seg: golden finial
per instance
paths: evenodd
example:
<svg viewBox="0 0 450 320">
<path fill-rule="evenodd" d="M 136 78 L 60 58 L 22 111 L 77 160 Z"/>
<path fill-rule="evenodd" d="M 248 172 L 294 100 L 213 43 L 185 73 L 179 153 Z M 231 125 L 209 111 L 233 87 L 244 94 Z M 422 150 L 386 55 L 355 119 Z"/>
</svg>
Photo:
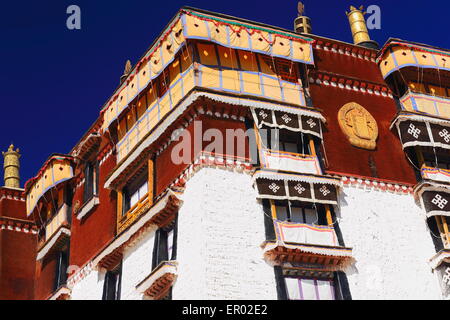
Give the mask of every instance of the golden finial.
<svg viewBox="0 0 450 320">
<path fill-rule="evenodd" d="M 124 71 L 124 75 L 128 75 L 131 71 L 132 69 L 132 65 L 130 60 L 127 60 L 126 62 Z"/>
<path fill-rule="evenodd" d="M 302 2 L 298 2 L 298 16 L 303 16 L 305 9 L 305 7 L 303 3 Z"/>
<path fill-rule="evenodd" d="M 120 78 L 120 83 L 122 83 L 131 72 L 132 68 L 132 65 L 130 60 L 127 60 L 125 64 L 124 72 L 123 74 Z"/>
<path fill-rule="evenodd" d="M 298 7 L 297 5 L 298 12 L 298 16 L 294 21 L 294 28 L 297 33 L 311 34 L 312 30 L 311 21 L 309 17 L 305 16 L 304 17 L 305 8 L 304 4 L 302 2 L 298 2 Z"/>
<path fill-rule="evenodd" d="M 19 162 L 20 156 L 19 149 L 18 147 L 15 151 L 12 143 L 6 152 L 2 152 L 4 159 L 4 179 L 5 187 L 20 188 L 20 172 L 19 174 L 20 166 L 20 160 Z"/>
<path fill-rule="evenodd" d="M 358 10 L 355 6 L 350 6 L 350 12 L 345 11 L 347 16 L 348 17 L 352 33 L 354 44 L 364 46 L 375 49 L 378 49 L 378 44 L 374 41 L 371 40 L 369 34 L 364 16 L 367 12 L 363 12 L 364 6 L 360 6 Z"/>
</svg>

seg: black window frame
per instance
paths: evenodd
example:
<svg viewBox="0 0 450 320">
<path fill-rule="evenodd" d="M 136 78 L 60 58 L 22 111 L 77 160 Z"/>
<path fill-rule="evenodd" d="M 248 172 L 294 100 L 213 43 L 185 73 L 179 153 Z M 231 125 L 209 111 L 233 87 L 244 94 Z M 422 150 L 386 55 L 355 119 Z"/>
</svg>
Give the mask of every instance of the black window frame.
<svg viewBox="0 0 450 320">
<path fill-rule="evenodd" d="M 302 209 L 303 221 L 306 221 L 306 216 L 305 209 L 311 209 L 315 210 L 317 217 L 317 221 L 314 225 L 327 226 L 328 224 L 326 220 L 325 208 L 321 204 L 304 202 L 292 200 L 273 200 L 275 208 L 276 214 L 277 219 L 281 221 L 293 222 L 292 219 L 292 209 L 293 207 Z M 280 220 L 277 214 L 277 207 L 286 207 L 286 212 L 287 220 Z M 295 222 L 298 223 L 303 223 L 301 222 Z M 303 222 L 305 224 L 307 223 Z"/>
<path fill-rule="evenodd" d="M 308 134 L 301 132 L 296 132 L 286 129 L 274 128 L 263 126 L 267 133 L 266 137 L 261 136 L 263 140 L 264 145 L 270 150 L 295 153 L 298 154 L 309 155 L 313 155 L 310 147 L 310 142 L 313 138 Z M 297 148 L 295 152 L 290 151 L 286 151 L 288 143 L 295 144 Z"/>
<path fill-rule="evenodd" d="M 66 285 L 67 281 L 67 272 L 69 264 L 68 249 L 67 250 L 63 250 L 56 252 L 55 256 L 56 260 L 56 267 L 55 274 L 54 284 L 53 288 L 55 292 L 57 290 L 62 286 Z"/>
<path fill-rule="evenodd" d="M 352 296 L 350 290 L 346 273 L 342 271 L 335 271 L 332 278 L 323 277 L 293 276 L 289 276 L 283 275 L 283 268 L 279 266 L 275 266 L 274 269 L 275 277 L 277 288 L 277 292 L 278 300 L 288 300 L 288 292 L 285 278 L 309 279 L 324 280 L 330 280 L 333 282 L 334 294 L 334 300 L 352 300 Z"/>
<path fill-rule="evenodd" d="M 155 234 L 155 238 L 153 250 L 152 263 L 152 270 L 156 268 L 159 264 L 165 261 L 169 261 L 176 260 L 177 252 L 177 227 L 178 223 L 177 222 L 178 219 L 176 215 L 173 225 L 170 227 L 159 228 Z M 168 245 L 168 236 L 170 232 L 173 232 L 172 249 L 171 255 L 169 258 Z"/>
<path fill-rule="evenodd" d="M 443 150 L 439 148 L 423 147 L 421 149 L 422 157 L 423 155 L 424 164 L 429 167 L 438 168 L 446 170 L 450 170 L 450 157 L 448 154 L 448 150 Z"/>
<path fill-rule="evenodd" d="M 116 268 L 112 270 L 108 270 L 105 275 L 103 289 L 102 300 L 120 300 L 121 296 L 121 292 L 122 270 L 122 262 Z"/>
<path fill-rule="evenodd" d="M 86 163 L 84 170 L 84 182 L 83 199 L 83 203 L 86 203 L 92 199 L 93 197 L 98 196 L 99 186 L 99 165 L 98 161 L 90 161 Z"/>
<path fill-rule="evenodd" d="M 123 199 L 122 210 L 122 218 L 131 208 L 131 197 L 137 190 L 141 188 L 143 184 L 148 183 L 148 169 L 145 169 L 143 173 L 137 178 L 132 182 L 125 186 L 122 190 Z M 150 187 L 149 185 L 148 188 Z"/>
</svg>

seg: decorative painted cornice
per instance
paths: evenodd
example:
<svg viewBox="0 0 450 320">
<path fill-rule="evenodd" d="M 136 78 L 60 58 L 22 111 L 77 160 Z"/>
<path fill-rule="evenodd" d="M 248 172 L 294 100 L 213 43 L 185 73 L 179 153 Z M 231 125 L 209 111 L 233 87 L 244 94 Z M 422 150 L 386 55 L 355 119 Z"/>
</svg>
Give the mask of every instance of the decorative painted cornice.
<svg viewBox="0 0 450 320">
<path fill-rule="evenodd" d="M 38 230 L 37 226 L 32 222 L 30 221 L 23 220 L 5 217 L 0 217 L 0 230 L 4 230 L 18 232 L 37 234 Z"/>
<path fill-rule="evenodd" d="M 19 201 L 25 202 L 26 201 L 24 191 L 24 189 L 20 189 L 4 187 L 0 187 L 0 201 L 5 200 L 3 199 Z"/>
<path fill-rule="evenodd" d="M 414 191 L 413 189 L 414 185 L 401 183 L 387 180 L 348 175 L 334 172 L 327 172 L 332 176 L 341 178 L 341 182 L 344 187 L 351 187 L 358 188 L 366 190 L 373 190 L 392 193 L 408 195 L 413 195 Z"/>
<path fill-rule="evenodd" d="M 69 276 L 67 280 L 67 288 L 72 289 L 74 285 L 80 281 L 85 278 L 94 270 L 93 267 L 92 261 L 87 262 L 83 267 L 73 270 L 74 271 L 71 275 L 70 273 Z"/>
<path fill-rule="evenodd" d="M 248 173 L 253 172 L 253 167 L 249 159 L 245 158 L 233 157 L 233 156 L 213 154 L 205 152 L 202 152 L 193 163 L 186 169 L 170 184 L 169 188 L 176 190 L 180 188 L 184 188 L 187 181 L 197 172 L 201 169 L 209 167 L 212 168 L 218 168 L 235 170 L 239 172 Z"/>
<path fill-rule="evenodd" d="M 373 50 L 370 50 L 366 48 L 349 44 L 339 42 L 335 42 L 331 40 L 325 39 L 317 39 L 313 44 L 313 48 L 319 50 L 330 51 L 338 54 L 345 55 L 369 61 L 376 63 L 377 52 Z"/>
<path fill-rule="evenodd" d="M 353 91 L 365 93 L 378 96 L 388 97 L 392 99 L 393 97 L 392 91 L 385 85 L 378 84 L 370 82 L 335 74 L 322 72 L 314 72 L 310 74 L 309 81 L 312 84 L 335 87 L 338 88 Z"/>
</svg>

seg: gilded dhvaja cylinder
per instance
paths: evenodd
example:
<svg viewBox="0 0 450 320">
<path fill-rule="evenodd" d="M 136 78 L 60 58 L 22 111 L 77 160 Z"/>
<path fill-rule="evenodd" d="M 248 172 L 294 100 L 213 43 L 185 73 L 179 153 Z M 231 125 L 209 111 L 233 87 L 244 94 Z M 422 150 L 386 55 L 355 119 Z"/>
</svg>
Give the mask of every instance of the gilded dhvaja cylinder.
<svg viewBox="0 0 450 320">
<path fill-rule="evenodd" d="M 350 7 L 350 12 L 346 12 L 348 17 L 351 29 L 354 42 L 357 45 L 362 43 L 371 41 L 366 24 L 364 17 L 364 13 L 362 11 L 362 6 L 359 10 L 353 6 Z"/>
<path fill-rule="evenodd" d="M 19 157 L 20 159 L 19 149 L 14 150 L 14 145 L 11 144 L 9 147 L 7 152 L 3 152 L 4 162 L 4 179 L 5 187 L 20 188 L 20 174 L 19 172 L 20 168 L 20 164 Z"/>
</svg>

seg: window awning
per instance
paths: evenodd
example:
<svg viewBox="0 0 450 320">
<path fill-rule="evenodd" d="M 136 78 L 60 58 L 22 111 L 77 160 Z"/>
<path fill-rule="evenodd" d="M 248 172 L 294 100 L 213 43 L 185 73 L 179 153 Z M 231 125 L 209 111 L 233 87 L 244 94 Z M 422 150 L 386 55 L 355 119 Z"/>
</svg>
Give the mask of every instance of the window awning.
<svg viewBox="0 0 450 320">
<path fill-rule="evenodd" d="M 306 134 L 310 134 L 318 137 L 322 139 L 321 121 L 324 120 L 320 113 L 309 112 L 301 109 L 283 110 L 271 110 L 260 108 L 252 108 L 252 114 L 255 122 L 258 128 L 262 128 L 263 125 L 273 128 L 284 129 L 297 132 L 302 132 Z"/>
<path fill-rule="evenodd" d="M 438 183 L 431 181 L 424 181 L 415 188 L 415 193 L 426 212 L 426 217 L 429 218 L 435 216 L 450 216 L 450 184 L 444 183 Z"/>
<path fill-rule="evenodd" d="M 318 203 L 336 205 L 338 204 L 338 186 L 340 186 L 340 180 L 336 178 L 314 175 L 296 175 L 279 173 L 275 173 L 268 171 L 257 171 L 254 176 L 254 182 L 258 192 L 258 198 L 262 199 L 283 200 L 296 200 L 306 202 Z"/>
<path fill-rule="evenodd" d="M 415 146 L 423 146 L 438 147 L 446 149 L 450 149 L 450 121 L 445 122 L 441 120 L 410 114 L 403 114 L 398 116 L 394 122 L 399 134 L 403 147 L 403 148 Z"/>
<path fill-rule="evenodd" d="M 66 155 L 55 154 L 48 159 L 42 167 L 36 177 L 31 179 L 26 182 L 25 187 L 26 202 L 27 216 L 30 216 L 38 204 L 41 198 L 42 198 L 46 195 L 48 191 L 61 184 L 69 181 L 74 177 L 73 166 L 73 157 Z"/>
</svg>

